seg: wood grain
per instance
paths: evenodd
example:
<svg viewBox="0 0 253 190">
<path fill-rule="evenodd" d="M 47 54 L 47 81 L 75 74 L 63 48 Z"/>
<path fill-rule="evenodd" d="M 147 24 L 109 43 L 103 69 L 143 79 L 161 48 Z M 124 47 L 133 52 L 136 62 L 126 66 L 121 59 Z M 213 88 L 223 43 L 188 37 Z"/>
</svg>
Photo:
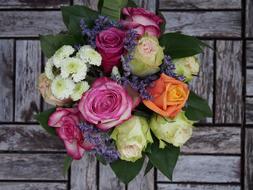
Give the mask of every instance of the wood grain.
<svg viewBox="0 0 253 190">
<path fill-rule="evenodd" d="M 1 130 L 0 131 L 0 151 L 65 151 L 63 143 L 60 141 L 58 137 L 54 137 L 46 132 L 41 126 L 35 125 L 0 125 Z"/>
<path fill-rule="evenodd" d="M 158 190 L 241 190 L 241 187 L 238 185 L 207 185 L 189 184 L 158 184 Z"/>
<path fill-rule="evenodd" d="M 253 64 L 253 41 L 246 41 L 246 54 L 247 66 L 251 66 L 252 68 Z"/>
<path fill-rule="evenodd" d="M 39 111 L 40 103 L 40 96 L 37 87 L 38 86 L 37 82 L 41 69 L 41 54 L 40 45 L 39 41 L 32 40 L 28 41 L 24 40 L 18 40 L 16 44 L 16 74 L 15 97 L 15 108 L 16 106 L 15 115 L 15 121 L 24 122 L 30 121 L 34 121 L 33 116 L 35 113 Z"/>
<path fill-rule="evenodd" d="M 253 1 L 251 0 L 246 0 L 246 37 L 253 37 L 253 23 L 252 25 L 253 21 Z"/>
<path fill-rule="evenodd" d="M 182 156 L 180 157 L 173 174 L 173 182 L 190 182 L 221 183 L 240 183 L 240 171 L 241 173 L 240 164 L 240 157 L 234 156 L 199 156 Z M 169 180 L 158 171 L 158 181 L 167 181 Z"/>
<path fill-rule="evenodd" d="M 245 190 L 252 190 L 253 188 L 253 129 L 246 129 L 245 134 L 245 168 L 245 179 L 244 177 Z"/>
<path fill-rule="evenodd" d="M 224 12 L 218 11 L 210 12 L 206 11 L 196 12 L 178 12 L 172 11 L 174 12 L 162 12 L 165 17 L 167 22 L 166 29 L 167 32 L 172 32 L 179 31 L 185 34 L 196 36 L 221 37 L 241 37 L 241 11 L 228 11 Z"/>
<path fill-rule="evenodd" d="M 253 69 L 247 69 L 246 86 L 247 85 L 246 91 L 246 95 L 252 96 L 253 94 Z"/>
<path fill-rule="evenodd" d="M 22 9 L 26 8 L 28 9 L 30 8 L 34 9 L 39 8 L 60 8 L 60 6 L 65 5 L 69 5 L 69 0 L 33 0 L 0 0 L 0 9 L 14 9 L 12 8 L 18 9 L 22 8 Z"/>
<path fill-rule="evenodd" d="M 241 123 L 242 119 L 242 80 L 243 82 L 242 75 L 242 45 L 241 41 L 217 41 L 216 77 L 216 89 L 215 122 L 218 123 Z"/>
<path fill-rule="evenodd" d="M 246 98 L 246 124 L 253 124 L 253 98 Z"/>
<path fill-rule="evenodd" d="M 196 93 L 207 100 L 211 109 L 213 106 L 213 86 L 214 80 L 213 63 L 214 51 L 210 48 L 205 48 L 204 53 L 202 54 L 200 54 L 199 58 L 201 65 L 200 69 L 199 76 L 194 78 L 192 82 L 190 84 L 190 88 Z M 202 121 L 200 122 L 202 123 L 212 123 L 213 119 L 212 118 L 208 118 Z M 203 41 L 211 47 L 213 48 L 214 46 L 214 42 L 212 41 Z"/>
<path fill-rule="evenodd" d="M 83 5 L 87 6 L 92 9 L 94 10 L 98 10 L 97 9 L 98 0 L 74 0 L 74 4 Z"/>
<path fill-rule="evenodd" d="M 0 180 L 64 180 L 63 172 L 63 168 L 64 154 L 17 154 L 11 153 L 13 154 L 1 154 L 0 159 Z"/>
<path fill-rule="evenodd" d="M 77 160 L 72 163 L 71 168 L 71 190 L 97 190 L 97 184 L 96 182 L 97 178 L 96 167 L 97 164 L 96 159 L 90 156 L 86 153 L 84 157 L 80 160 Z"/>
<path fill-rule="evenodd" d="M 0 26 L 1 30 L 0 33 L 0 37 L 25 37 L 30 36 L 28 37 L 38 36 L 39 34 L 43 35 L 48 34 L 54 34 L 58 33 L 63 30 L 65 30 L 65 27 L 63 23 L 61 13 L 58 11 L 40 11 L 42 12 L 34 11 L 0 11 Z"/>
<path fill-rule="evenodd" d="M 184 153 L 189 153 L 193 154 L 199 153 L 204 154 L 202 153 L 211 154 L 240 154 L 241 152 L 240 139 L 241 131 L 240 127 L 236 128 L 237 127 L 222 127 L 218 126 L 220 127 L 195 127 L 193 131 L 193 135 L 191 139 L 182 147 L 181 151 Z"/>
<path fill-rule="evenodd" d="M 121 182 L 119 180 L 116 176 L 111 169 L 109 165 L 106 166 L 102 164 L 100 164 L 99 171 L 99 189 L 106 190 L 112 190 L 110 189 L 117 190 L 125 190 L 125 185 Z"/>
<path fill-rule="evenodd" d="M 0 182 L 0 190 L 66 190 L 67 188 L 67 184 L 65 183 L 44 183 L 46 182 L 41 183 L 27 182 L 26 183 L 22 182 Z"/>
<path fill-rule="evenodd" d="M 179 9 L 232 9 L 241 8 L 241 1 L 239 0 L 161 0 L 159 1 L 160 3 L 159 8 L 162 9 L 174 9 L 172 10 Z"/>
<path fill-rule="evenodd" d="M 133 181 L 128 184 L 128 189 L 135 190 L 153 190 L 155 189 L 154 182 L 154 169 L 153 169 L 145 176 L 144 177 L 146 167 L 148 162 L 147 158 L 145 161 L 142 169 L 138 175 Z"/>
<path fill-rule="evenodd" d="M 0 121 L 5 122 L 9 122 L 13 120 L 13 94 L 14 88 L 13 90 L 14 70 L 14 64 L 13 66 L 14 60 L 14 55 L 13 51 L 14 45 L 14 41 L 12 40 L 0 40 L 0 89 L 1 87 L 0 94 Z"/>
</svg>

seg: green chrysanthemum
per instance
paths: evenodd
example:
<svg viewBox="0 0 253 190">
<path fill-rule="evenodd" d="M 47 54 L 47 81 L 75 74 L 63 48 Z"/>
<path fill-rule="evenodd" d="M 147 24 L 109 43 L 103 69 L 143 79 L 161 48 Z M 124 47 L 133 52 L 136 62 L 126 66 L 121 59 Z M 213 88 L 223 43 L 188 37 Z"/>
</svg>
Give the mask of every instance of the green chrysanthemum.
<svg viewBox="0 0 253 190">
<path fill-rule="evenodd" d="M 57 99 L 61 100 L 69 98 L 70 95 L 72 94 L 75 87 L 75 83 L 69 78 L 67 78 L 65 79 L 59 76 L 52 81 L 51 88 L 52 93 Z"/>
<path fill-rule="evenodd" d="M 78 50 L 77 56 L 85 62 L 91 65 L 100 66 L 102 61 L 102 58 L 100 54 L 90 46 L 88 45 L 84 45 L 86 46 L 82 46 L 79 51 Z"/>
<path fill-rule="evenodd" d="M 54 56 L 52 57 L 54 65 L 58 68 L 62 65 L 64 59 L 67 58 L 74 53 L 75 49 L 71 46 L 69 45 L 65 45 L 63 46 L 55 52 Z"/>
<path fill-rule="evenodd" d="M 86 92 L 89 88 L 89 84 L 85 81 L 81 81 L 83 82 L 80 82 L 76 84 L 72 94 L 71 93 L 71 98 L 73 101 L 77 101 L 77 100 L 81 99 L 82 96 L 84 92 Z"/>
</svg>

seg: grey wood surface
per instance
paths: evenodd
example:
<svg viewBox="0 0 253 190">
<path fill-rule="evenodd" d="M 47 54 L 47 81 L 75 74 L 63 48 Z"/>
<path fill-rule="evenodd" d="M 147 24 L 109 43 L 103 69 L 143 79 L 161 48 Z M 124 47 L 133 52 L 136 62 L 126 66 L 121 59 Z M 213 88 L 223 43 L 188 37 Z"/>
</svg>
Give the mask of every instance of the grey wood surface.
<svg viewBox="0 0 253 190">
<path fill-rule="evenodd" d="M 239 0 L 160 0 L 159 4 L 159 8 L 162 9 L 172 9 L 170 10 L 181 9 L 240 9 L 241 7 L 241 1 Z"/>
<path fill-rule="evenodd" d="M 241 41 L 217 41 L 217 46 L 216 53 L 217 51 L 216 62 L 216 94 L 217 94 L 215 102 L 216 103 L 215 108 L 215 123 L 241 123 L 242 119 L 242 84 L 243 80 L 242 75 L 242 45 Z"/>
<path fill-rule="evenodd" d="M 1 86 L 0 95 L 0 113 L 1 111 L 0 117 L 0 121 L 7 122 L 11 122 L 13 119 L 13 103 L 14 105 L 13 96 L 13 91 L 14 91 L 13 87 L 14 81 L 13 82 L 14 70 L 14 50 L 13 52 L 14 45 L 14 41 L 12 40 L 0 40 L 0 88 Z"/>
<path fill-rule="evenodd" d="M 218 11 L 204 11 L 188 12 L 182 11 L 178 12 L 172 11 L 174 12 L 162 12 L 167 20 L 166 31 L 169 32 L 179 31 L 189 35 L 199 36 L 220 37 L 241 37 L 241 11 L 228 11 L 224 12 Z"/>
<path fill-rule="evenodd" d="M 253 99 L 253 39 L 253 0 L 158 0 L 134 0 L 141 6 L 153 11 L 161 10 L 164 14 L 167 22 L 166 31 L 178 31 L 203 38 L 215 50 L 205 49 L 205 54 L 199 55 L 202 62 L 200 77 L 194 79 L 190 88 L 208 100 L 210 106 L 214 108 L 214 117 L 201 122 L 194 130 L 192 139 L 182 148 L 182 154 L 176 167 L 172 183 L 158 172 L 152 170 L 147 176 L 143 177 L 143 172 L 127 186 L 121 183 L 115 176 L 109 167 L 97 163 L 91 156 L 85 155 L 82 160 L 73 162 L 68 177 L 63 177 L 62 172 L 65 153 L 63 144 L 60 140 L 49 135 L 34 122 L 32 114 L 43 108 L 50 108 L 47 104 L 41 102 L 41 98 L 37 91 L 37 77 L 41 70 L 41 63 L 44 59 L 40 49 L 38 38 L 39 34 L 54 34 L 65 29 L 61 17 L 60 6 L 71 4 L 84 4 L 96 10 L 98 0 L 7 0 L 0 0 L 0 144 L 0 190 L 118 190 L 234 190 L 253 190 L 253 170 L 252 149 Z"/>
</svg>

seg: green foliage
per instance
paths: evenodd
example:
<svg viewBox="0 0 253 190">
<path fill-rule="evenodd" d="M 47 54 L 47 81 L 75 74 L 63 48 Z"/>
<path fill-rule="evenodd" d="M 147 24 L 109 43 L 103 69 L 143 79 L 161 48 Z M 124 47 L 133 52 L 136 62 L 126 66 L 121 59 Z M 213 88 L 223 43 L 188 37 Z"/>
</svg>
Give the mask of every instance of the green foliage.
<svg viewBox="0 0 253 190">
<path fill-rule="evenodd" d="M 164 51 L 164 53 L 169 55 L 173 58 L 171 59 L 187 57 L 195 55 L 203 52 L 203 47 L 207 46 L 207 45 L 198 39 L 194 37 L 185 35 L 178 33 L 167 33 L 163 35 L 162 35 L 159 40 L 161 46 L 165 48 Z"/>
<path fill-rule="evenodd" d="M 66 45 L 74 45 L 80 42 L 80 39 L 79 39 L 72 35 L 68 34 L 58 34 L 56 35 L 52 35 L 40 36 L 41 47 L 43 52 L 48 58 L 54 55 L 54 54 L 61 46 Z"/>
<path fill-rule="evenodd" d="M 103 3 L 103 5 L 101 9 L 101 14 L 109 17 L 114 20 L 119 20 L 121 16 L 121 10 L 122 8 L 127 6 L 128 2 L 128 0 L 104 0 Z"/>
<path fill-rule="evenodd" d="M 66 156 L 64 160 L 64 169 L 63 174 L 65 177 L 70 167 L 73 160 L 73 158 L 68 156 Z"/>
<path fill-rule="evenodd" d="M 148 163 L 145 169 L 144 176 L 148 174 L 150 170 L 154 167 L 152 163 L 149 161 L 148 162 Z"/>
<path fill-rule="evenodd" d="M 212 111 L 209 106 L 206 100 L 205 100 L 193 92 L 191 91 L 188 99 L 187 106 L 184 110 L 185 110 L 185 114 L 187 118 L 191 120 L 196 121 L 203 119 L 207 117 L 212 117 Z"/>
<path fill-rule="evenodd" d="M 69 6 L 61 7 L 62 15 L 63 16 L 63 20 L 66 26 L 71 34 L 81 34 L 80 21 L 82 19 L 84 19 L 88 27 L 90 27 L 93 25 L 94 21 L 98 16 L 98 12 L 95 11 L 85 6 L 75 5 L 73 6 Z"/>
<path fill-rule="evenodd" d="M 55 130 L 53 127 L 48 126 L 48 120 L 50 116 L 55 110 L 55 108 L 52 108 L 43 112 L 41 112 L 36 115 L 35 114 L 35 118 L 46 131 L 52 135 L 56 136 L 54 135 L 56 135 Z"/>
<path fill-rule="evenodd" d="M 166 144 L 168 145 L 164 148 L 163 149 L 159 148 L 159 144 L 157 138 L 154 144 L 153 142 L 151 149 L 151 153 L 147 153 L 148 158 L 149 156 L 149 161 L 151 162 L 153 166 L 160 170 L 163 174 L 171 180 L 172 180 L 172 177 L 173 171 L 177 162 L 178 157 L 180 152 L 180 149 L 177 147 L 172 146 L 174 145 Z"/>
<path fill-rule="evenodd" d="M 144 159 L 144 157 L 143 157 L 135 162 L 130 162 L 122 160 L 118 160 L 112 163 L 111 166 L 112 169 L 116 175 L 120 180 L 126 184 L 127 184 L 133 179 L 137 176 L 141 169 L 143 165 Z"/>
</svg>

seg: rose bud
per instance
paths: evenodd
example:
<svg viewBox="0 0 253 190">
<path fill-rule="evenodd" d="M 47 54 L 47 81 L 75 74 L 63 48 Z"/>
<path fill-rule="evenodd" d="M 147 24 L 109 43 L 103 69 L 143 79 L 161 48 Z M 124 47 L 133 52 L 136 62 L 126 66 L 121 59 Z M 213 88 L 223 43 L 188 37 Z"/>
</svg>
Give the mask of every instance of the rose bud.
<svg viewBox="0 0 253 190">
<path fill-rule="evenodd" d="M 116 82 L 106 77 L 102 77 L 97 79 L 93 84 L 90 90 L 86 91 L 80 101 L 78 107 L 81 113 L 85 120 L 95 125 L 102 130 L 107 130 L 118 125 L 124 121 L 130 118 L 133 107 L 133 100 L 124 88 Z"/>
<path fill-rule="evenodd" d="M 130 8 L 123 8 L 122 13 L 125 17 L 125 19 L 121 20 L 121 22 L 126 29 L 134 29 L 139 35 L 143 35 L 146 33 L 153 36 L 159 37 L 161 33 L 160 26 L 160 25 L 164 23 L 164 21 L 163 19 L 152 12 L 149 11 L 142 8 L 132 8 L 128 7 Z"/>
<path fill-rule="evenodd" d="M 160 69 L 159 67 L 162 63 L 162 61 L 164 57 L 163 48 L 159 46 L 159 42 L 157 38 L 152 36 L 145 35 L 139 40 L 137 45 L 134 51 L 133 58 L 133 59 L 130 63 L 131 72 L 135 75 L 142 77 L 144 77 L 148 75 L 153 74 L 159 71 Z"/>
<path fill-rule="evenodd" d="M 177 147 L 179 147 L 186 143 L 190 138 L 192 134 L 193 122 L 193 121 L 188 120 L 185 115 L 184 112 L 180 112 L 174 119 L 166 118 L 156 114 L 152 116 L 150 123 L 150 125 L 151 129 L 154 134 L 160 141 L 160 148 L 164 148 L 166 144 L 162 141 L 172 144 Z"/>
<path fill-rule="evenodd" d="M 123 123 L 115 128 L 111 136 L 116 142 L 116 145 L 118 150 L 120 154 L 120 158 L 123 160 L 134 162 L 142 157 L 142 152 L 146 147 L 148 143 L 152 143 L 153 142 L 148 124 L 145 118 L 143 117 L 137 116 L 133 116 L 133 117 Z"/>
<path fill-rule="evenodd" d="M 175 72 L 179 75 L 181 75 L 185 76 L 185 81 L 188 82 L 192 80 L 194 75 L 197 75 L 199 71 L 200 66 L 198 58 L 194 56 L 192 56 L 190 57 L 182 58 L 173 60 L 173 64 L 174 64 L 176 68 Z"/>
</svg>

